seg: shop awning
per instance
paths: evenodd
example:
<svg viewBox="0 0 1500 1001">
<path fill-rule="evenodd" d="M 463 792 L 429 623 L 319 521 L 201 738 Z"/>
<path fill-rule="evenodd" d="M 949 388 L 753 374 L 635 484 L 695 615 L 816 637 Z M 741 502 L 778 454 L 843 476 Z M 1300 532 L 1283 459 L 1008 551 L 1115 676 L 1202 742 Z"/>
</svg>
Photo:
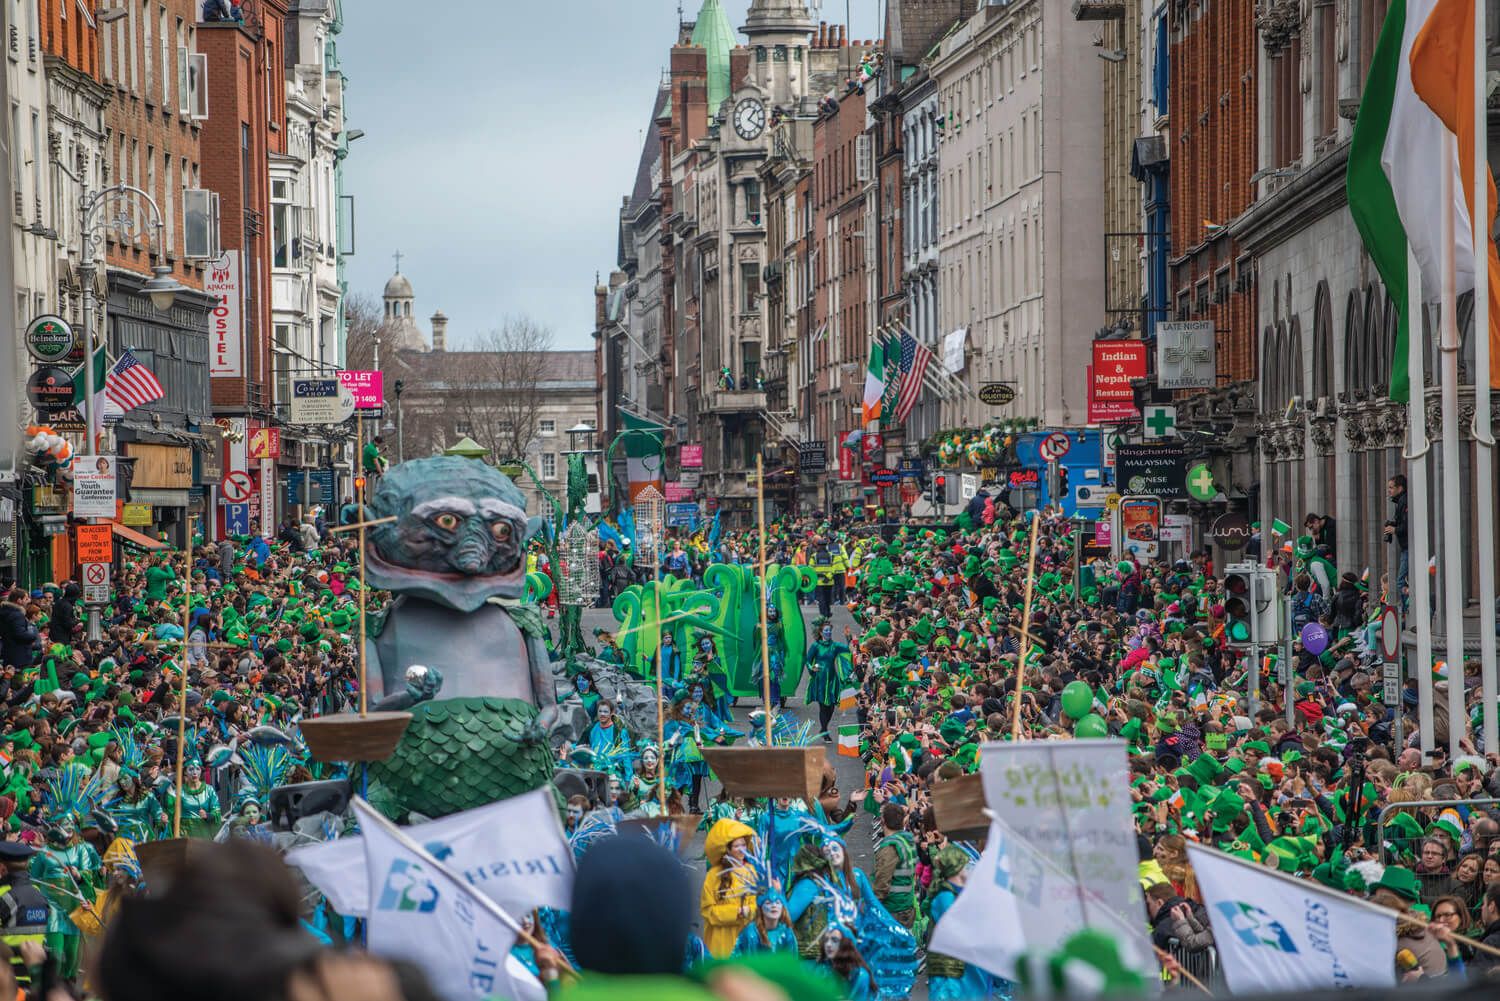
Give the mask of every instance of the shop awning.
<svg viewBox="0 0 1500 1001">
<path fill-rule="evenodd" d="M 155 551 L 168 548 L 166 544 L 151 538 L 119 523 L 110 523 L 114 535 L 124 541 L 150 551 Z"/>
</svg>

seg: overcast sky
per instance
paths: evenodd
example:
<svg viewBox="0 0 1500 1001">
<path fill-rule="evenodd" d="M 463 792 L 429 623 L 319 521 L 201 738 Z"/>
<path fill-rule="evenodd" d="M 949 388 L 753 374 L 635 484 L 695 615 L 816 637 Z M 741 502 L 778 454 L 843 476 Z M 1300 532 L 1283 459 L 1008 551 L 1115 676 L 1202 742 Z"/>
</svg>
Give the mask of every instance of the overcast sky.
<svg viewBox="0 0 1500 1001">
<path fill-rule="evenodd" d="M 402 270 L 414 284 L 422 329 L 438 307 L 450 318 L 449 341 L 455 347 L 512 314 L 526 314 L 551 327 L 558 348 L 592 348 L 594 274 L 615 267 L 617 208 L 632 183 L 643 131 L 676 32 L 677 0 L 450 0 L 428 6 L 390 0 L 345 0 L 338 55 L 347 78 L 347 128 L 365 130 L 346 161 L 345 193 L 355 196 L 356 254 L 349 262 L 350 291 L 378 298 L 401 250 Z M 884 0 L 849 0 L 853 38 L 875 37 Z M 731 22 L 738 30 L 751 0 L 722 0 Z M 843 22 L 845 0 L 824 0 L 822 18 Z M 687 18 L 694 17 L 703 0 L 682 0 Z"/>
</svg>

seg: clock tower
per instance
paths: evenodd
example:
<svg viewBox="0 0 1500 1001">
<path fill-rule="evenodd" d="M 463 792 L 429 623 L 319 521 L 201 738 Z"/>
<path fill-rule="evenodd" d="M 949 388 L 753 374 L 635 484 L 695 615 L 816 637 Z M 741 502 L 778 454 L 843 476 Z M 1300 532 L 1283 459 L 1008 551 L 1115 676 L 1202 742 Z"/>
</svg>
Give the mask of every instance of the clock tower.
<svg viewBox="0 0 1500 1001">
<path fill-rule="evenodd" d="M 746 37 L 751 56 L 750 80 L 765 94 L 772 106 L 787 106 L 807 95 L 810 72 L 809 43 L 815 24 L 803 0 L 752 0 L 742 32 Z"/>
</svg>

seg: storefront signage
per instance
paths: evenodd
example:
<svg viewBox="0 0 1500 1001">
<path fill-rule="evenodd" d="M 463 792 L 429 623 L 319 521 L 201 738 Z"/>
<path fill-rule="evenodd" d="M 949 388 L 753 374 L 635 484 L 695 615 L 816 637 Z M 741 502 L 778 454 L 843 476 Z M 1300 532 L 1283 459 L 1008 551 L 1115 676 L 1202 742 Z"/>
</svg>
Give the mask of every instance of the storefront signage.
<svg viewBox="0 0 1500 1001">
<path fill-rule="evenodd" d="M 696 467 L 701 468 L 703 464 L 703 446 L 699 444 L 682 444 L 679 448 L 679 466 L 686 468 Z"/>
<path fill-rule="evenodd" d="M 871 471 L 871 482 L 877 485 L 888 486 L 897 484 L 900 480 L 900 474 L 896 471 L 887 467 L 879 467 Z"/>
<path fill-rule="evenodd" d="M 1012 488 L 1035 487 L 1040 483 L 1040 472 L 1034 469 L 1014 469 L 1009 472 L 1008 479 L 1008 486 Z"/>
<path fill-rule="evenodd" d="M 1181 443 L 1146 444 L 1121 445 L 1117 450 L 1116 482 L 1129 493 L 1146 494 L 1166 499 L 1186 497 L 1185 449 Z"/>
<path fill-rule="evenodd" d="M 1124 497 L 1119 507 L 1122 549 L 1137 557 L 1154 558 L 1158 555 L 1162 512 L 1160 499 L 1152 497 Z"/>
<path fill-rule="evenodd" d="M 1240 512 L 1228 512 L 1215 519 L 1207 533 L 1210 540 L 1224 550 L 1232 553 L 1242 551 L 1249 543 L 1252 533 L 1248 518 Z"/>
<path fill-rule="evenodd" d="M 122 513 L 121 522 L 127 526 L 136 527 L 150 526 L 153 521 L 153 505 L 137 503 L 129 503 L 122 506 Z"/>
<path fill-rule="evenodd" d="M 210 345 L 209 372 L 212 377 L 240 377 L 244 375 L 243 342 L 243 286 L 239 250 L 224 250 L 218 259 L 212 262 L 204 277 L 204 291 L 217 300 L 209 321 Z"/>
<path fill-rule="evenodd" d="M 858 432 L 845 432 L 845 436 L 838 449 L 839 465 L 839 480 L 844 481 L 852 481 L 858 478 L 856 472 L 856 461 L 857 457 L 855 451 L 850 447 L 849 436 Z"/>
<path fill-rule="evenodd" d="M 33 319 L 28 325 L 25 332 L 25 345 L 31 356 L 40 363 L 51 364 L 65 360 L 73 351 L 76 338 L 70 326 L 60 317 L 53 315 L 42 315 Z"/>
<path fill-rule="evenodd" d="M 1138 419 L 1140 415 L 1135 405 L 1131 380 L 1147 376 L 1147 348 L 1143 341 L 1110 341 L 1095 341 L 1092 346 L 1092 363 L 1089 372 L 1088 422 L 1093 423 L 1109 423 Z"/>
<path fill-rule="evenodd" d="M 290 402 L 290 421 L 295 424 L 337 424 L 348 418 L 354 410 L 349 406 L 350 394 L 342 391 L 339 379 L 293 379 L 292 384 L 292 398 Z"/>
<path fill-rule="evenodd" d="M 977 394 L 980 401 L 991 406 L 1004 406 L 1014 402 L 1017 396 L 1017 391 L 1014 385 L 1009 383 L 989 383 L 982 386 Z"/>
<path fill-rule="evenodd" d="M 1164 389 L 1213 388 L 1217 383 L 1215 327 L 1213 321 L 1157 321 L 1155 328 L 1157 343 L 1157 386 Z"/>
<path fill-rule="evenodd" d="M 820 473 L 826 470 L 827 464 L 826 448 L 822 443 L 801 446 L 798 451 L 798 469 L 804 473 Z"/>
<path fill-rule="evenodd" d="M 692 489 L 679 482 L 672 482 L 670 481 L 665 483 L 665 500 L 668 502 L 677 502 L 690 500 L 692 496 Z"/>
<path fill-rule="evenodd" d="M 71 374 L 63 368 L 49 366 L 36 369 L 29 378 L 26 385 L 27 399 L 37 411 L 48 413 L 64 409 L 72 406 L 74 397 L 74 383 Z"/>
</svg>

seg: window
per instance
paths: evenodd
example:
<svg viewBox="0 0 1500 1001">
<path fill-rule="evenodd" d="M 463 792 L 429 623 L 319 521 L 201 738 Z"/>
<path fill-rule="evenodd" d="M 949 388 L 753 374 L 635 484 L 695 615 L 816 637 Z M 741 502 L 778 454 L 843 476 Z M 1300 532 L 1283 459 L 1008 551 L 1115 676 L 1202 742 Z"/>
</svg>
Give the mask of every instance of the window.
<svg viewBox="0 0 1500 1001">
<path fill-rule="evenodd" d="M 189 112 L 192 119 L 197 120 L 208 119 L 209 109 L 207 83 L 207 55 L 200 53 L 190 53 L 188 70 Z"/>
<path fill-rule="evenodd" d="M 1320 138 L 1331 135 L 1337 130 L 1338 76 L 1338 61 L 1336 41 L 1336 11 L 1332 2 L 1316 9 L 1318 38 L 1319 110 L 1318 134 Z"/>
<path fill-rule="evenodd" d="M 300 206 L 292 204 L 293 184 L 286 180 L 272 180 L 272 239 L 273 267 L 283 269 L 294 267 L 300 259 L 301 253 L 300 225 Z"/>
<path fill-rule="evenodd" d="M 200 189 L 188 189 L 183 191 L 184 257 L 188 259 L 209 259 L 219 256 L 219 197 L 216 192 Z M 184 176 L 182 181 L 187 182 L 188 178 Z"/>
<path fill-rule="evenodd" d="M 765 63 L 767 60 L 767 49 L 763 46 L 757 46 L 755 53 L 757 63 Z"/>
<path fill-rule="evenodd" d="M 177 50 L 177 103 L 179 115 L 189 116 L 193 109 L 192 101 L 193 97 L 190 79 L 191 54 L 185 45 L 179 44 Z M 179 30 L 179 41 L 183 35 Z"/>
<path fill-rule="evenodd" d="M 867 134 L 861 134 L 856 137 L 855 143 L 856 165 L 856 179 L 860 182 L 872 181 L 873 163 L 871 137 Z"/>
<path fill-rule="evenodd" d="M 541 456 L 541 474 L 543 479 L 551 480 L 557 478 L 557 457 L 556 453 L 543 453 Z"/>
<path fill-rule="evenodd" d="M 556 433 L 556 423 L 555 419 L 541 419 L 538 423 L 538 430 L 541 435 L 552 435 Z"/>
<path fill-rule="evenodd" d="M 470 436 L 472 433 L 472 423 L 467 420 L 457 420 L 454 425 L 455 435 L 462 437 Z"/>
<path fill-rule="evenodd" d="M 757 311 L 761 288 L 760 264 L 756 262 L 742 262 L 740 268 L 741 294 L 741 313 L 753 313 Z"/>
<path fill-rule="evenodd" d="M 761 220 L 761 190 L 758 182 L 754 180 L 748 180 L 743 183 L 745 206 L 745 216 L 750 223 L 759 225 Z"/>
<path fill-rule="evenodd" d="M 783 63 L 787 61 L 788 51 L 786 45 L 775 45 L 773 52 L 773 61 Z"/>
</svg>

